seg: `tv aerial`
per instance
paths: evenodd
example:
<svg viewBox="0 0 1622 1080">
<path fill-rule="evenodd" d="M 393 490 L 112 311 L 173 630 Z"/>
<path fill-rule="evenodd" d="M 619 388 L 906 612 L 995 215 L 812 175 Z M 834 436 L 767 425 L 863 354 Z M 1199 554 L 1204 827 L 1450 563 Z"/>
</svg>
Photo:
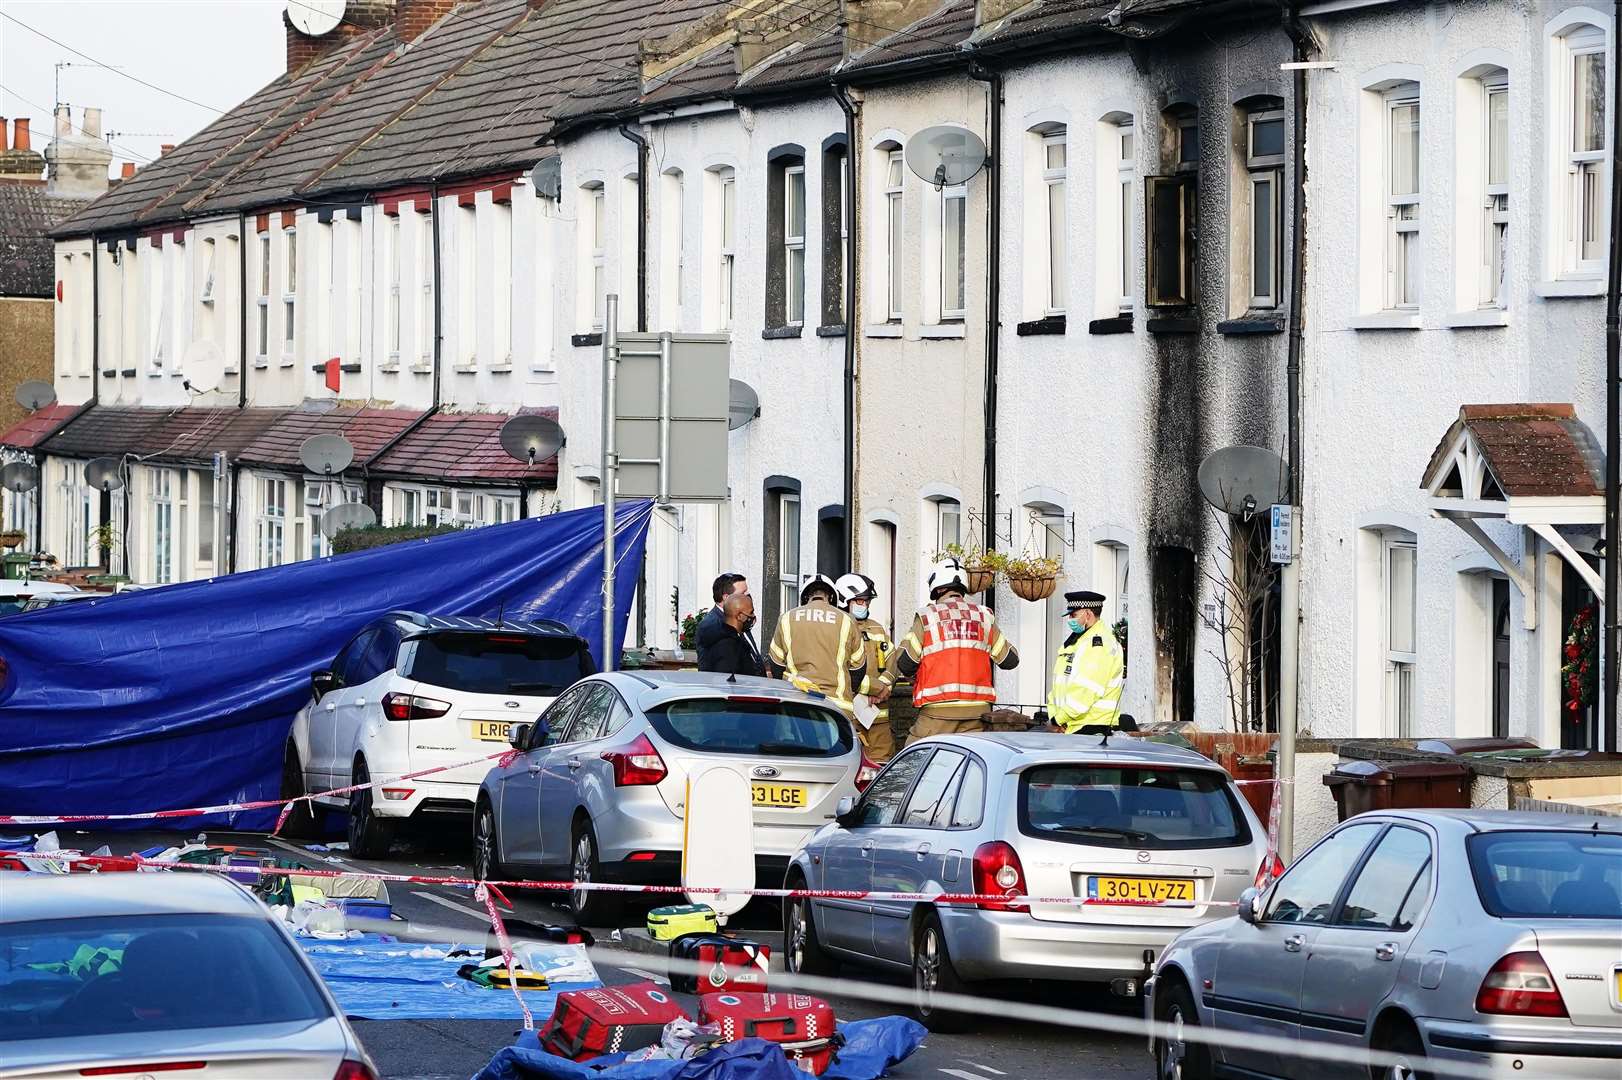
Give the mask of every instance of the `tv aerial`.
<svg viewBox="0 0 1622 1080">
<path fill-rule="evenodd" d="M 328 509 L 321 514 L 318 525 L 323 535 L 330 539 L 343 530 L 369 527 L 377 523 L 377 516 L 370 506 L 364 503 L 340 503 Z"/>
<path fill-rule="evenodd" d="M 547 417 L 534 414 L 517 414 L 504 423 L 499 436 L 502 447 L 511 457 L 532 467 L 554 456 L 565 443 L 564 431 L 557 422 Z"/>
<path fill-rule="evenodd" d="M 103 492 L 110 492 L 124 486 L 120 459 L 113 457 L 100 457 L 89 461 L 84 466 L 85 479 L 91 486 Z"/>
<path fill-rule="evenodd" d="M 31 412 L 50 405 L 56 401 L 56 394 L 51 384 L 40 380 L 29 380 L 20 384 L 15 391 L 15 399 L 22 408 Z"/>
<path fill-rule="evenodd" d="M 343 472 L 354 460 L 354 449 L 351 443 L 341 435 L 323 434 L 306 438 L 301 445 L 299 454 L 301 463 L 310 473 L 329 477 Z"/>
<path fill-rule="evenodd" d="M 33 489 L 38 486 L 39 472 L 36 466 L 21 461 L 8 464 L 0 469 L 0 485 L 11 491 L 19 494 Z"/>
<path fill-rule="evenodd" d="M 345 0 L 288 0 L 285 11 L 288 22 L 303 35 L 317 37 L 328 34 L 342 22 L 346 6 Z"/>
<path fill-rule="evenodd" d="M 964 184 L 984 167 L 988 159 L 986 144 L 975 133 L 956 125 L 936 125 L 919 132 L 905 145 L 904 160 L 913 172 L 936 188 Z"/>
<path fill-rule="evenodd" d="M 1232 445 L 1212 452 L 1200 464 L 1197 475 L 1200 490 L 1208 502 L 1225 513 L 1239 515 L 1248 522 L 1260 508 L 1285 501 L 1288 485 L 1288 468 L 1280 456 L 1268 449 L 1249 445 Z"/>
<path fill-rule="evenodd" d="M 744 427 L 760 416 L 760 405 L 758 395 L 753 388 L 740 379 L 729 379 L 728 429 L 734 430 Z"/>
</svg>

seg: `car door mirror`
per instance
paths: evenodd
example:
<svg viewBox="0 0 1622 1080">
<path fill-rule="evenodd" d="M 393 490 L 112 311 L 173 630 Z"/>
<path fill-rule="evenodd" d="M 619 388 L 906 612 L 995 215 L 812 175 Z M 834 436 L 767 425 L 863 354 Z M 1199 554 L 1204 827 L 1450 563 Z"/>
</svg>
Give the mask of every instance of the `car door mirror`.
<svg viewBox="0 0 1622 1080">
<path fill-rule="evenodd" d="M 537 748 L 547 745 L 551 740 L 551 727 L 545 719 L 541 717 L 531 727 L 531 738 L 529 743 L 531 747 Z"/>
<path fill-rule="evenodd" d="M 848 828 L 855 824 L 855 814 L 857 803 L 857 797 L 848 795 L 841 798 L 836 806 L 835 821 L 840 828 Z"/>
<path fill-rule="evenodd" d="M 508 740 L 509 745 L 515 749 L 522 750 L 526 748 L 532 725 L 525 723 L 516 723 L 510 728 Z"/>
<path fill-rule="evenodd" d="M 312 691 L 316 700 L 337 688 L 337 679 L 335 673 L 330 670 L 323 669 L 310 673 Z"/>
<path fill-rule="evenodd" d="M 1263 891 L 1253 886 L 1244 890 L 1237 899 L 1237 913 L 1241 921 L 1254 925 L 1260 922 L 1263 909 Z"/>
</svg>

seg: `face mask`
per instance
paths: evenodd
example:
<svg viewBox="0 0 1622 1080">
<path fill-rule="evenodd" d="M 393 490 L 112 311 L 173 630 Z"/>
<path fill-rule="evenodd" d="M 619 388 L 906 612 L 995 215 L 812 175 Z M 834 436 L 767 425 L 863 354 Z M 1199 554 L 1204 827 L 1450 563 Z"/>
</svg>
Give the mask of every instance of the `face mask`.
<svg viewBox="0 0 1622 1080">
<path fill-rule="evenodd" d="M 746 630 L 754 626 L 757 620 L 755 615 L 752 614 L 745 617 L 742 621 L 744 630 Z"/>
<path fill-rule="evenodd" d="M 1074 634 L 1080 634 L 1084 632 L 1084 628 L 1078 619 L 1072 617 L 1067 619 L 1067 626 L 1070 632 Z"/>
<path fill-rule="evenodd" d="M 859 621 L 866 620 L 869 614 L 869 609 L 868 605 L 854 603 L 850 605 L 849 611 L 852 617 Z"/>
</svg>

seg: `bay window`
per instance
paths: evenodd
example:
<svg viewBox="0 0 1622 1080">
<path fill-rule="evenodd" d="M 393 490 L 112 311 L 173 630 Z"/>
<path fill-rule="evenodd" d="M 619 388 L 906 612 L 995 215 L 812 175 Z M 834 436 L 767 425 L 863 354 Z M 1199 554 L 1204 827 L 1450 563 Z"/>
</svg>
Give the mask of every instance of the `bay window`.
<svg viewBox="0 0 1622 1080">
<path fill-rule="evenodd" d="M 259 564 L 261 568 L 282 565 L 285 559 L 284 541 L 287 515 L 287 480 L 262 476 L 260 490 L 260 514 L 258 530 Z"/>
</svg>

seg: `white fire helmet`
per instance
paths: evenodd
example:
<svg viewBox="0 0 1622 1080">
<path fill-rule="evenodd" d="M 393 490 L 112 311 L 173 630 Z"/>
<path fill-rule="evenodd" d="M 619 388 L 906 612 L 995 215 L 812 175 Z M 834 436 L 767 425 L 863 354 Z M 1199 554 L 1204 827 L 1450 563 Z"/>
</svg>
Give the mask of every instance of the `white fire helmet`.
<svg viewBox="0 0 1622 1080">
<path fill-rule="evenodd" d="M 955 587 L 966 595 L 968 591 L 967 577 L 961 562 L 956 558 L 947 558 L 937 562 L 931 567 L 927 577 L 927 592 L 931 599 L 935 599 L 937 592 L 948 587 Z"/>
<path fill-rule="evenodd" d="M 852 572 L 841 576 L 835 584 L 841 604 L 846 605 L 859 598 L 876 596 L 876 586 L 872 579 L 862 574 Z"/>
</svg>

